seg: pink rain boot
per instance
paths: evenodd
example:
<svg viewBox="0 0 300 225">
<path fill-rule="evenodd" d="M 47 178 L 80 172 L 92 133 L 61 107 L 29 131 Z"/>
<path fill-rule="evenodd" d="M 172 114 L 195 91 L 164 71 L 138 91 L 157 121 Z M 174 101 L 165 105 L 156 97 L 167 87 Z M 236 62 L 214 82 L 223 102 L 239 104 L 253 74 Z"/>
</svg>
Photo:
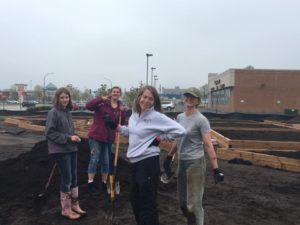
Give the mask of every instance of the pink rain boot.
<svg viewBox="0 0 300 225">
<path fill-rule="evenodd" d="M 72 211 L 71 206 L 71 193 L 68 193 L 60 192 L 61 207 L 62 207 L 61 215 L 68 218 L 72 220 L 76 220 L 80 218 L 82 216 L 78 214 L 77 213 Z"/>
<path fill-rule="evenodd" d="M 71 188 L 71 209 L 78 214 L 80 214 L 82 216 L 86 215 L 86 211 L 82 210 L 79 205 L 79 201 L 78 196 L 79 196 L 78 187 L 74 187 L 76 188 Z"/>
</svg>

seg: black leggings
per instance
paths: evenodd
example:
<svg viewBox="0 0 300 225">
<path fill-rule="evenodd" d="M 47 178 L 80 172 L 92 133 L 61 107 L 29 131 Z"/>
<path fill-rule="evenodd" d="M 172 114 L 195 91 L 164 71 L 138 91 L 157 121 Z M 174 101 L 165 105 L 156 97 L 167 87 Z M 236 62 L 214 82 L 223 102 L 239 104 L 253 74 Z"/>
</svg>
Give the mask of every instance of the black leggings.
<svg viewBox="0 0 300 225">
<path fill-rule="evenodd" d="M 133 163 L 131 169 L 132 176 L 131 179 L 131 202 L 136 221 L 138 225 L 159 225 L 159 218 L 157 206 L 157 190 L 160 172 L 159 156 L 154 156 L 142 160 L 136 163 Z"/>
</svg>

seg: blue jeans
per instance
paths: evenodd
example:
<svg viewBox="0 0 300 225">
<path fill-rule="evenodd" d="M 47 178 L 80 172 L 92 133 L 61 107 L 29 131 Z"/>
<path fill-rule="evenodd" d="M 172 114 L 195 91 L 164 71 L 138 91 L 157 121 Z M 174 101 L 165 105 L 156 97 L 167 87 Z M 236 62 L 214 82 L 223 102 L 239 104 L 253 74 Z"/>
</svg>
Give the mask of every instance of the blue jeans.
<svg viewBox="0 0 300 225">
<path fill-rule="evenodd" d="M 72 152 L 68 153 L 62 153 L 52 154 L 52 156 L 56 163 L 61 177 L 60 191 L 65 193 L 70 192 L 71 188 L 77 187 L 77 152 Z"/>
<path fill-rule="evenodd" d="M 95 174 L 96 172 L 98 163 L 100 162 L 101 168 L 101 172 L 103 173 L 107 173 L 110 171 L 111 161 L 111 144 L 95 140 L 90 138 L 89 140 L 90 152 L 90 159 L 88 167 L 88 173 L 90 173 Z"/>
</svg>

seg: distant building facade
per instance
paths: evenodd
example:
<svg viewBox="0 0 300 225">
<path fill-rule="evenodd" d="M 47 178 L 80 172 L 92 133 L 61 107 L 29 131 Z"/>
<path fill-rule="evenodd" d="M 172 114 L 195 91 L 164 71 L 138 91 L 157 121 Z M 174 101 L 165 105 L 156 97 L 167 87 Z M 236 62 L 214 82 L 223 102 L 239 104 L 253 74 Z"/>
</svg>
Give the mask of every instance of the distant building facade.
<svg viewBox="0 0 300 225">
<path fill-rule="evenodd" d="M 165 98 L 172 99 L 182 99 L 182 94 L 187 90 L 185 89 L 180 89 L 180 87 L 179 86 L 175 86 L 175 88 L 171 89 L 173 88 L 166 88 L 162 87 L 161 90 L 161 94 L 159 95 Z"/>
<path fill-rule="evenodd" d="M 55 95 L 56 90 L 58 89 L 53 83 L 49 83 L 45 88 L 45 92 L 46 102 L 52 102 L 53 99 Z"/>
<path fill-rule="evenodd" d="M 210 96 L 209 101 L 209 108 L 216 112 L 232 112 L 255 113 L 283 113 L 288 109 L 300 110 L 300 90 L 299 86 L 300 82 L 300 70 L 283 70 L 261 69 L 254 69 L 252 66 L 244 69 L 230 69 L 220 74 L 212 73 L 208 74 L 208 87 Z"/>
</svg>

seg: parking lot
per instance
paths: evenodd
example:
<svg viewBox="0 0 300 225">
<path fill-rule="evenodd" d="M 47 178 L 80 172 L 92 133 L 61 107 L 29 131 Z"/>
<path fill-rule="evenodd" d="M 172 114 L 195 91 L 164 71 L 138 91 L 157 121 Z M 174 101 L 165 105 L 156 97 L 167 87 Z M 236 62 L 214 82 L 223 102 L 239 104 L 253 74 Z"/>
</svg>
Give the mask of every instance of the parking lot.
<svg viewBox="0 0 300 225">
<path fill-rule="evenodd" d="M 20 104 L 11 104 L 1 103 L 0 106 L 0 110 L 4 110 L 19 111 L 23 111 L 27 109 L 27 107 L 22 107 L 22 105 Z"/>
</svg>

